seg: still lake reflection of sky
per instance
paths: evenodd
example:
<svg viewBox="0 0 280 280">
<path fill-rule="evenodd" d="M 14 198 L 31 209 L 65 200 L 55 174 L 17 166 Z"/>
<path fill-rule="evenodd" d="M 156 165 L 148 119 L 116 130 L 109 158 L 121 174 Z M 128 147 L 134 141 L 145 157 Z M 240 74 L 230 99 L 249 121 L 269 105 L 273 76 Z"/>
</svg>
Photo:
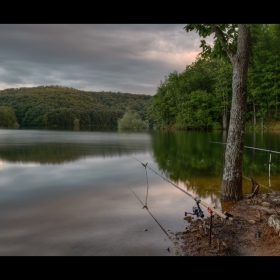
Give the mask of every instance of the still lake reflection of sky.
<svg viewBox="0 0 280 280">
<path fill-rule="evenodd" d="M 32 130 L 0 130 L 1 179 L 0 188 L 0 255 L 28 256 L 33 255 L 73 255 L 114 256 L 118 255 L 129 256 L 172 256 L 176 248 L 159 226 L 128 187 L 132 189 L 144 204 L 146 200 L 147 186 L 145 171 L 142 165 L 130 157 L 132 156 L 143 162 L 149 162 L 149 166 L 156 169 L 157 165 L 152 158 L 150 134 L 135 134 L 108 133 L 48 131 Z M 155 174 L 148 172 L 149 185 L 148 206 L 150 211 L 166 231 L 182 230 L 187 224 L 183 219 L 186 210 L 193 205 L 193 201 Z M 37 147 L 41 143 L 61 147 L 68 144 L 75 155 L 80 148 L 82 156 L 74 160 L 58 164 L 46 163 L 46 157 L 44 163 L 29 161 L 27 157 L 34 158 L 36 153 L 41 153 L 44 146 Z M 12 146 L 13 151 L 18 150 L 17 156 L 9 150 Z M 165 249 L 169 247 L 174 249 L 170 252 Z"/>
<path fill-rule="evenodd" d="M 22 129 L 16 130 L 0 129 L 0 255 L 7 256 L 175 256 L 176 246 L 168 237 L 168 232 L 184 231 L 187 223 L 184 219 L 184 212 L 192 212 L 192 207 L 196 205 L 194 200 L 147 168 L 149 189 L 147 198 L 147 183 L 145 169 L 134 157 L 144 163 L 148 162 L 149 167 L 166 177 L 164 168 L 178 179 L 175 184 L 195 196 L 199 197 L 206 203 L 220 207 L 219 196 L 221 180 L 221 159 L 223 159 L 223 145 L 210 145 L 209 141 L 223 141 L 223 135 L 218 133 L 200 133 L 196 132 L 176 133 L 149 132 L 141 133 L 127 133 L 115 131 L 71 131 Z M 246 175 L 255 177 L 264 185 L 267 179 L 267 155 L 246 150 L 244 156 L 244 170 Z M 245 140 L 246 145 L 275 150 L 279 150 L 279 135 L 270 135 L 267 139 L 265 135 L 256 135 L 253 143 L 250 134 Z M 279 159 L 273 154 L 272 184 L 280 189 L 279 180 Z M 166 234 L 145 208 L 141 209 L 147 200 L 149 210 L 164 229 Z M 246 189 L 250 189 L 250 182 L 244 181 Z M 202 207 L 205 216 L 210 214 Z"/>
</svg>

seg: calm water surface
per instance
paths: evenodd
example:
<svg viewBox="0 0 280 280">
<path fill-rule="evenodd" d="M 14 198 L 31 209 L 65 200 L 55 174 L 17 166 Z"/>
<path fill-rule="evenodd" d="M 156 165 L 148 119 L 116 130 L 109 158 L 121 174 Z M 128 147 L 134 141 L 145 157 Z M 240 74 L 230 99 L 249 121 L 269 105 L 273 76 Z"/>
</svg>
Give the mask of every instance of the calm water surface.
<svg viewBox="0 0 280 280">
<path fill-rule="evenodd" d="M 175 256 L 176 246 L 169 237 L 170 232 L 183 231 L 188 224 L 184 219 L 184 212 L 192 212 L 192 207 L 197 205 L 193 199 L 160 177 L 158 173 L 183 189 L 222 211 L 219 199 L 221 184 L 225 145 L 211 142 L 226 142 L 226 136 L 221 132 L 161 132 L 153 131 L 140 133 L 111 131 L 76 131 L 20 129 L 16 130 L 0 129 L 0 255 L 7 256 Z M 271 154 L 271 178 L 268 177 L 268 166 L 270 153 L 251 149 L 245 149 L 243 165 L 243 183 L 244 195 L 250 192 L 251 186 L 250 177 L 262 184 L 260 192 L 268 192 L 267 186 L 280 191 L 280 157 L 278 153 Z M 246 133 L 245 145 L 280 152 L 280 133 Z M 147 168 L 147 178 L 145 168 L 139 162 L 147 163 L 156 173 Z M 203 214 L 208 215 L 207 210 L 202 206 Z M 149 212 L 143 206 L 147 204 Z"/>
</svg>

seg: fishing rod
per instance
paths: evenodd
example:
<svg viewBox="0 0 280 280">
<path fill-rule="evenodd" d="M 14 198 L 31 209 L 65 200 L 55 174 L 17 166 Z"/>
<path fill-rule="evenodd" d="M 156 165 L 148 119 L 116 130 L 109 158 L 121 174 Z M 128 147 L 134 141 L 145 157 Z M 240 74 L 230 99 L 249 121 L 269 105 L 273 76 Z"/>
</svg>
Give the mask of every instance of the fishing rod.
<svg viewBox="0 0 280 280">
<path fill-rule="evenodd" d="M 168 234 L 165 230 L 157 220 L 148 209 L 147 204 L 144 205 L 143 203 L 135 193 L 130 187 L 128 187 L 134 194 L 143 206 L 142 210 L 143 209 L 145 208 L 149 213 L 152 217 L 157 223 L 161 228 L 165 234 L 166 234 L 168 238 L 170 238 Z"/>
<path fill-rule="evenodd" d="M 272 188 L 270 187 L 268 187 L 264 185 L 259 183 L 259 185 L 263 187 L 268 189 L 268 190 L 272 191 Z M 246 179 L 251 181 L 252 178 L 249 178 L 243 175 L 241 176 Z M 222 166 L 224 166 L 222 164 L 218 163 L 213 160 L 211 161 L 214 162 L 214 163 L 219 165 Z"/>
<path fill-rule="evenodd" d="M 129 187 L 127 186 L 132 192 L 140 202 L 143 206 L 142 210 L 143 209 L 145 208 L 151 216 L 159 226 L 166 235 L 172 242 L 174 246 L 173 248 L 176 248 L 177 251 L 180 251 L 172 239 L 166 231 L 158 221 L 152 214 L 149 210 L 147 206 L 147 196 L 146 199 L 146 204 L 144 205 L 143 203 L 133 190 Z M 168 248 L 167 249 L 170 253 L 170 249 Z"/>
<path fill-rule="evenodd" d="M 248 146 L 244 146 L 244 148 L 249 148 L 251 149 L 264 151 L 277 154 L 280 154 L 280 152 L 269 150 L 258 148 Z M 222 144 L 227 145 L 227 143 L 222 142 L 218 142 L 208 141 L 211 143 Z"/>
<path fill-rule="evenodd" d="M 271 158 L 271 153 L 278 154 L 280 154 L 280 152 L 270 150 L 258 148 L 248 146 L 244 146 L 244 148 L 246 148 L 250 149 L 263 151 L 268 152 L 270 153 L 269 164 L 269 177 L 270 179 L 270 174 Z M 210 141 L 208 142 L 213 143 L 227 145 L 227 143 L 221 142 L 216 142 Z"/>
<path fill-rule="evenodd" d="M 168 182 L 180 190 L 185 193 L 196 201 L 197 207 L 193 207 L 193 211 L 196 216 L 199 217 L 203 218 L 204 216 L 204 215 L 199 205 L 199 203 L 203 205 L 207 209 L 210 214 L 213 212 L 222 218 L 227 219 L 228 219 L 228 216 L 215 209 L 215 208 L 204 202 L 199 198 L 194 196 L 181 188 L 169 180 L 164 177 L 148 166 L 148 162 L 145 164 L 133 157 L 131 157 L 141 163 L 145 168 L 147 167 L 156 174 L 158 175 L 166 181 Z"/>
</svg>

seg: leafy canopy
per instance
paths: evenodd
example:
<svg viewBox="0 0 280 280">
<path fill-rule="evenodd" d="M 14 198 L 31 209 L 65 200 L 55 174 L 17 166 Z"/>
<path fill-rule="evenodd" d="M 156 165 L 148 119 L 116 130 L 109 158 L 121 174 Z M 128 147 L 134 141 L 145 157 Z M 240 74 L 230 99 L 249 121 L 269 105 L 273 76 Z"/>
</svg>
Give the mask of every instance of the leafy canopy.
<svg viewBox="0 0 280 280">
<path fill-rule="evenodd" d="M 137 130 L 141 130 L 148 129 L 149 127 L 149 123 L 147 120 L 143 121 L 142 121 L 138 113 L 132 111 L 131 109 L 127 109 L 125 113 L 121 119 L 118 119 L 118 128 L 120 129 Z"/>
</svg>

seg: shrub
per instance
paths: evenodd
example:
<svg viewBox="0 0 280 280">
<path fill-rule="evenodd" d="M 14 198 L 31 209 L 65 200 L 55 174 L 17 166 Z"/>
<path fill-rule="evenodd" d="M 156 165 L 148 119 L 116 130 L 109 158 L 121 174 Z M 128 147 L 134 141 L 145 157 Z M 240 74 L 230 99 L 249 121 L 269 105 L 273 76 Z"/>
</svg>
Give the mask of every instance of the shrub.
<svg viewBox="0 0 280 280">
<path fill-rule="evenodd" d="M 132 112 L 129 108 L 125 113 L 121 119 L 118 119 L 118 128 L 121 129 L 137 130 L 141 130 L 148 129 L 149 127 L 149 123 L 147 120 L 143 121 L 141 119 L 137 112 Z"/>
<path fill-rule="evenodd" d="M 0 127 L 12 127 L 17 123 L 17 119 L 14 111 L 13 108 L 6 106 L 0 106 Z"/>
</svg>

